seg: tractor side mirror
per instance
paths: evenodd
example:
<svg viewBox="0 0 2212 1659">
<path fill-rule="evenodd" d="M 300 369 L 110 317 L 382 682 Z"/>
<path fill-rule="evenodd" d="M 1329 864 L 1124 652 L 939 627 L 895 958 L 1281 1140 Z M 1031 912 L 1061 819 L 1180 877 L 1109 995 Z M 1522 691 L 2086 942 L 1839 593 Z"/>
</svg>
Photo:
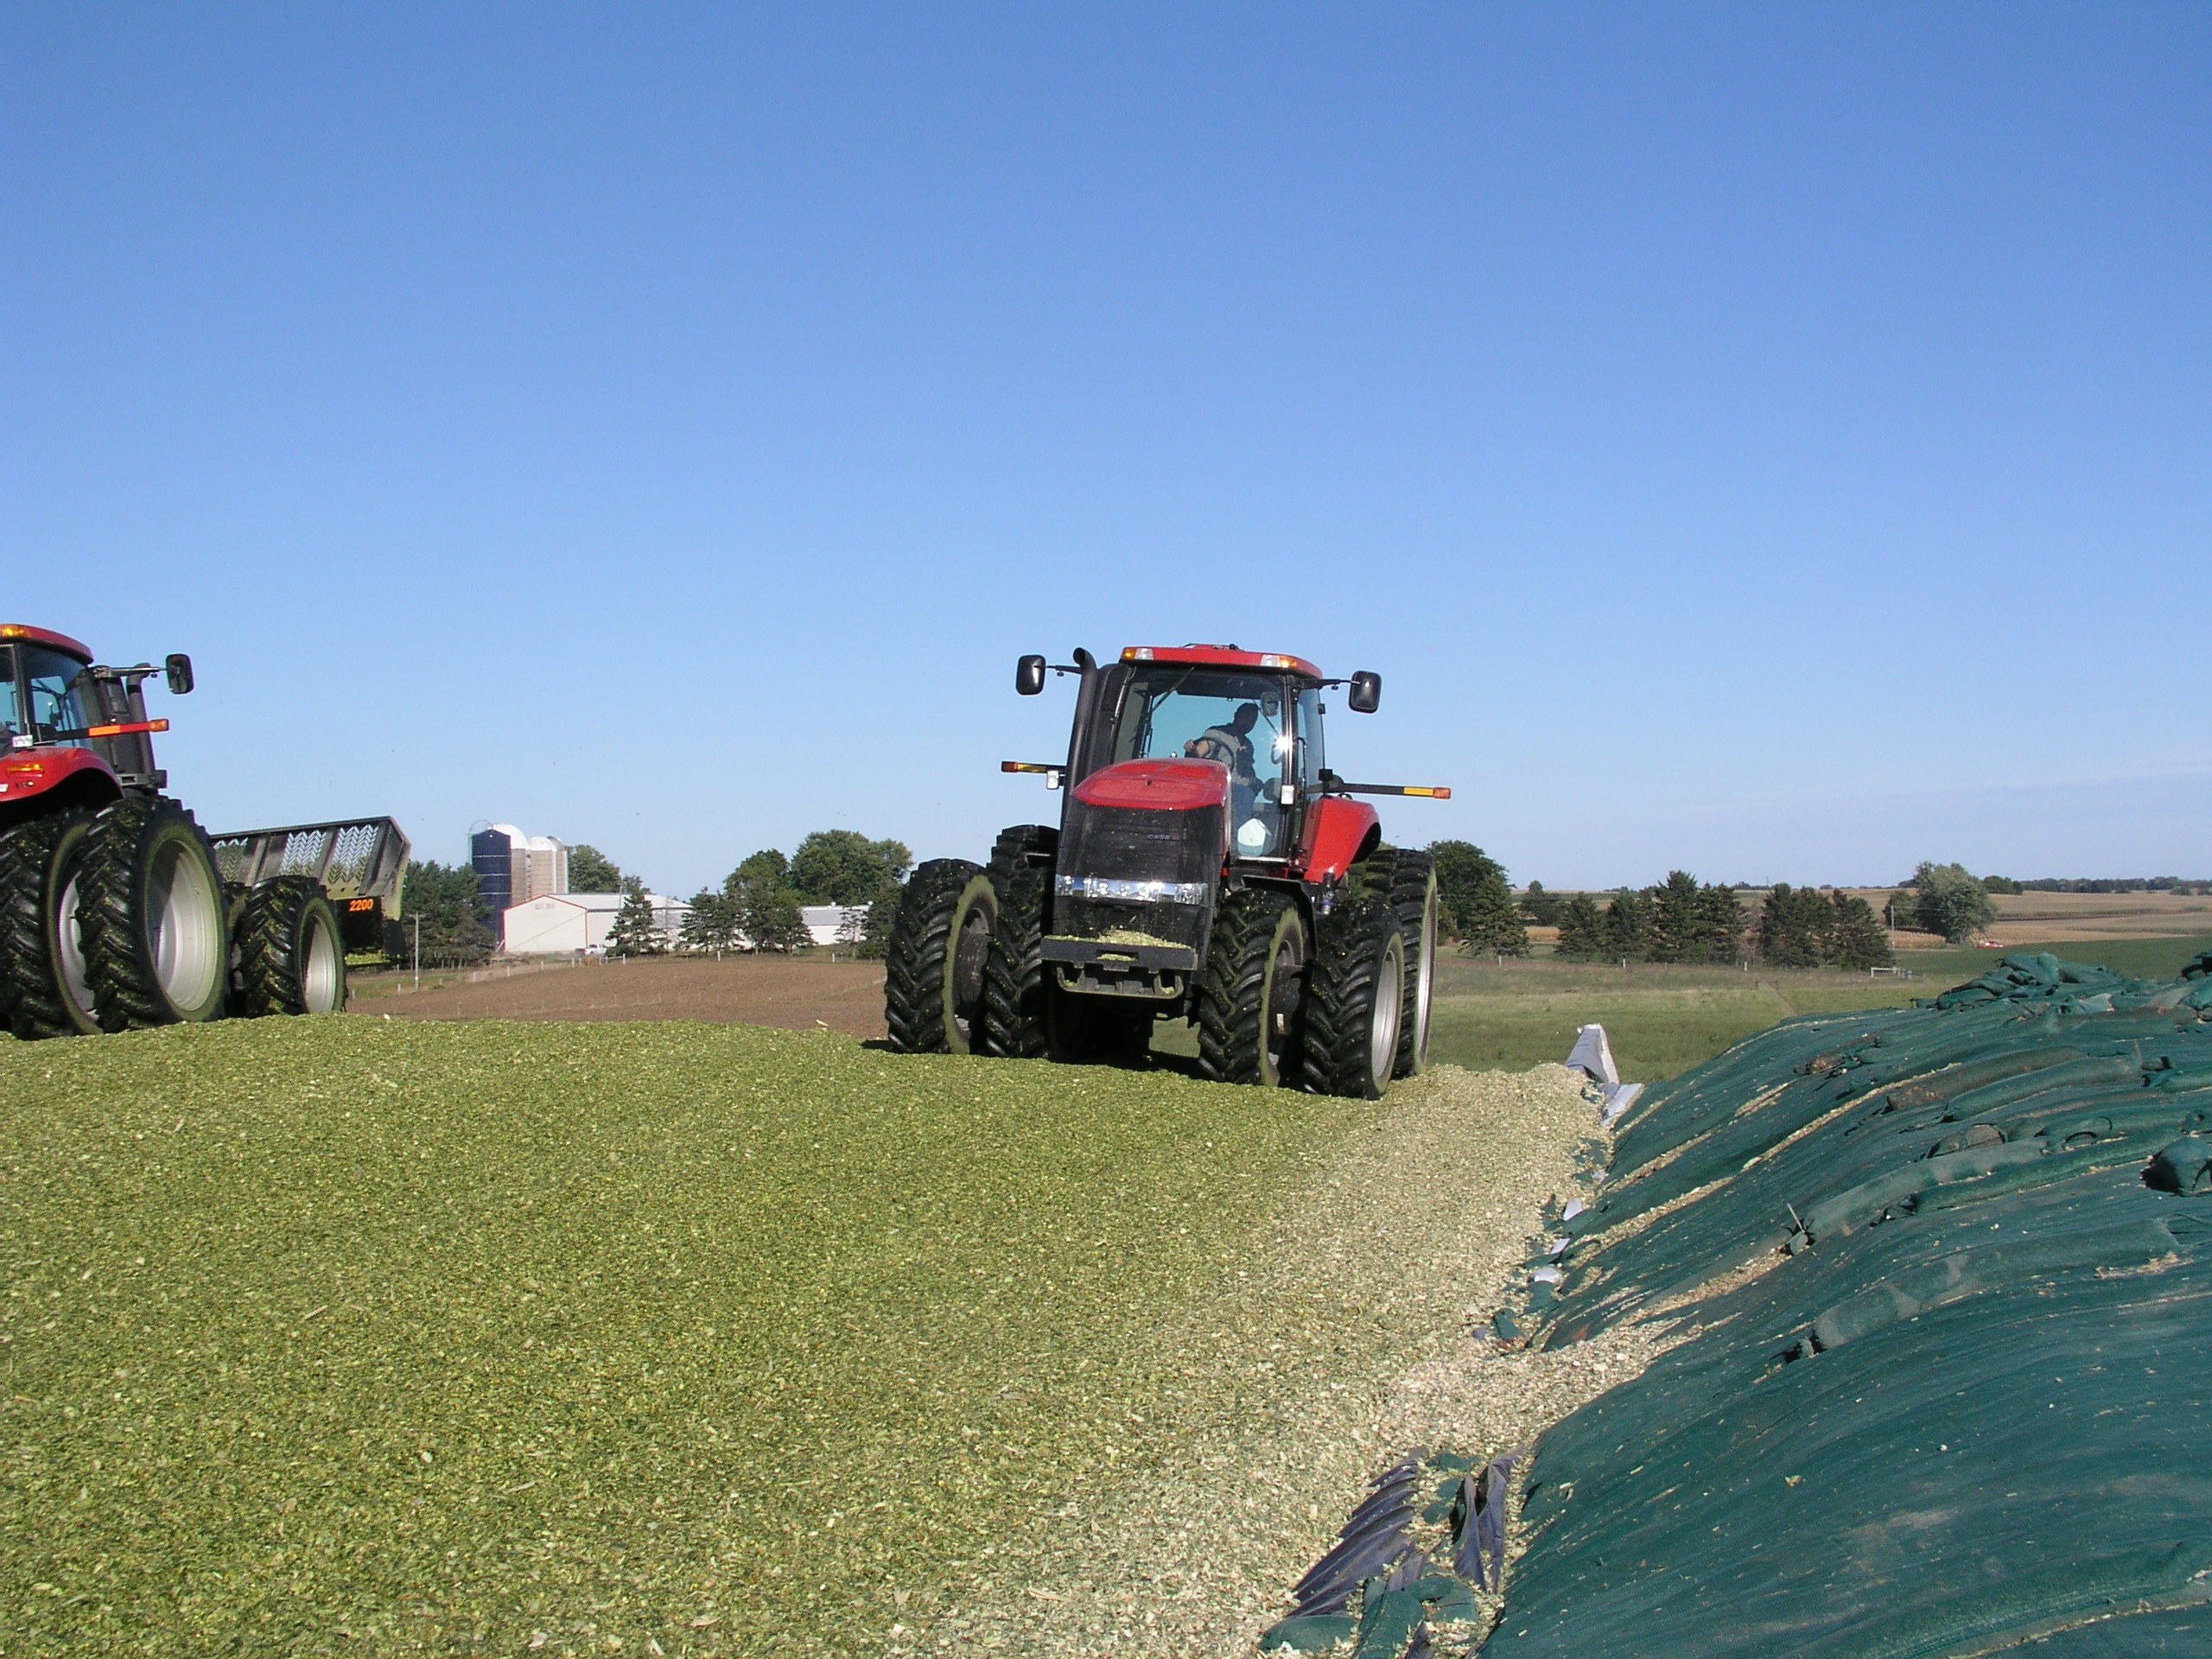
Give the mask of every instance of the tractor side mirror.
<svg viewBox="0 0 2212 1659">
<path fill-rule="evenodd" d="M 1379 705 L 1382 683 L 1380 675 L 1373 671 L 1363 671 L 1353 674 L 1350 680 L 1347 698 L 1348 706 L 1354 713 L 1370 714 L 1376 712 Z"/>
<path fill-rule="evenodd" d="M 1015 687 L 1019 694 L 1026 696 L 1038 695 L 1044 688 L 1046 669 L 1046 657 L 1039 654 L 1027 654 L 1018 658 Z"/>
<path fill-rule="evenodd" d="M 171 694 L 180 696 L 190 693 L 195 685 L 191 658 L 185 653 L 172 653 L 165 658 L 165 677 L 168 689 Z"/>
</svg>

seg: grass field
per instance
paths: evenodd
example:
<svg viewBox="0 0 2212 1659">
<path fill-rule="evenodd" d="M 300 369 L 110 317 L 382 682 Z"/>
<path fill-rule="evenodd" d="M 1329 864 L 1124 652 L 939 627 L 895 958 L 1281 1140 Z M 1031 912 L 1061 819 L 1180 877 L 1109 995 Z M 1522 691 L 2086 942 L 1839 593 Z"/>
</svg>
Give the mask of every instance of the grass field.
<svg viewBox="0 0 2212 1659">
<path fill-rule="evenodd" d="M 232 1023 L 0 1048 L 0 1235 L 5 1479 L 0 1485 L 0 1651 L 49 1652 L 880 1652 L 893 1626 L 944 1613 L 948 1585 L 1068 1503 L 1163 1457 L 1222 1376 L 1289 1376 L 1285 1308 L 1309 1319 L 1327 1272 L 1307 1250 L 1294 1273 L 1266 1260 L 1286 1197 L 1366 1157 L 1449 1263 L 1470 1259 L 1465 1225 L 1408 1182 L 1402 1153 L 1371 1134 L 1404 1109 L 1205 1085 L 1171 1074 L 880 1054 L 836 1036 L 696 1024 L 423 1023 L 357 1017 Z M 1525 1109 L 1504 1101 L 1506 1133 L 1408 1116 L 1422 1167 L 1503 1166 Z M 1346 1272 L 1339 1319 L 1395 1306 L 1371 1271 Z M 1503 1259 L 1515 1262 L 1541 1192 L 1504 1204 Z M 1246 1267 L 1288 1285 L 1282 1308 L 1252 1307 L 1236 1292 Z M 1377 1312 L 1378 1328 L 1351 1345 L 1382 1352 L 1419 1323 Z M 1307 1343 L 1313 1366 L 1344 1365 L 1344 1337 L 1320 1330 Z M 1214 1309 L 1165 1354 L 1155 1336 L 1198 1305 Z"/>
<path fill-rule="evenodd" d="M 1912 979 L 1824 970 L 1741 969 L 1638 964 L 1627 968 L 1535 958 L 1504 963 L 1451 956 L 1440 958 L 1432 1048 L 1438 1059 L 1471 1067 L 1521 1067 L 1564 1057 L 1580 1024 L 1602 1023 L 1624 1077 L 1660 1081 L 1713 1056 L 1740 1039 L 1798 1014 L 1903 1005 L 1979 976 L 2013 950 L 2047 950 L 2144 977 L 2169 977 L 2194 956 L 2212 947 L 2212 938 L 2030 943 L 2003 951 L 1972 950 L 1900 953 Z"/>
</svg>

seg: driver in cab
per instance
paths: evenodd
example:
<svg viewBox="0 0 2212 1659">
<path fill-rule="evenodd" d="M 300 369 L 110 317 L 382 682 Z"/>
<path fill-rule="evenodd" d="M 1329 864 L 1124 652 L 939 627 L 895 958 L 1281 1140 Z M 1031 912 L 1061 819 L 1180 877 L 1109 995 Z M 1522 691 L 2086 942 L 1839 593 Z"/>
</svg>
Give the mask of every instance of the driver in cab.
<svg viewBox="0 0 2212 1659">
<path fill-rule="evenodd" d="M 1255 751 L 1249 734 L 1258 721 L 1258 704 L 1248 702 L 1238 706 L 1228 724 L 1211 727 L 1185 745 L 1185 758 L 1217 761 L 1228 766 L 1234 788 L 1256 793 L 1258 787 Z"/>
</svg>

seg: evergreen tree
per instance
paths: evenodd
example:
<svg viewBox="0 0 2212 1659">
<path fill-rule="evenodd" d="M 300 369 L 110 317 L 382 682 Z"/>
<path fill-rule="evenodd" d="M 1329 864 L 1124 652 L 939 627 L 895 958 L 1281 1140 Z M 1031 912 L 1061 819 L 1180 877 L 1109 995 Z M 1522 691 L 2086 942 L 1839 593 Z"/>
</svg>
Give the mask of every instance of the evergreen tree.
<svg viewBox="0 0 2212 1659">
<path fill-rule="evenodd" d="M 1699 934 L 1697 954 L 1692 959 L 1731 963 L 1738 959 L 1745 924 L 1744 910 L 1732 888 L 1726 885 L 1713 885 L 1703 887 L 1698 899 Z"/>
<path fill-rule="evenodd" d="M 1939 933 L 1949 943 L 1964 944 L 1995 920 L 1995 908 L 1983 886 L 1960 864 L 1919 864 L 1912 883 L 1916 890 L 1915 918 L 1923 931 Z"/>
<path fill-rule="evenodd" d="M 1600 933 L 1603 959 L 1636 961 L 1646 959 L 1652 926 L 1652 904 L 1645 894 L 1624 888 L 1618 891 L 1605 910 Z"/>
<path fill-rule="evenodd" d="M 1606 918 L 1588 893 L 1576 893 L 1564 900 L 1560 910 L 1557 955 L 1569 960 L 1598 960 L 1605 957 L 1607 945 Z"/>
<path fill-rule="evenodd" d="M 431 860 L 409 863 L 404 878 L 400 937 L 404 951 L 412 954 L 418 921 L 421 950 L 425 958 L 449 961 L 479 961 L 489 955 L 497 942 L 480 894 L 479 876 L 470 865 L 445 866 Z"/>
<path fill-rule="evenodd" d="M 1508 887 L 1503 871 L 1494 865 L 1475 885 L 1461 918 L 1459 930 L 1465 949 L 1471 954 L 1519 957 L 1528 955 L 1529 943 L 1525 923 Z"/>
<path fill-rule="evenodd" d="M 1834 922 L 1833 910 L 1824 896 L 1815 890 L 1796 888 L 1780 882 L 1766 896 L 1758 926 L 1758 942 L 1762 960 L 1777 967 L 1810 968 L 1819 965 L 1826 954 L 1826 939 Z"/>
<path fill-rule="evenodd" d="M 1834 925 L 1830 935 L 1829 955 L 1839 967 L 1859 970 L 1893 964 L 1894 957 L 1888 935 L 1877 912 L 1865 899 L 1840 893 L 1834 897 Z"/>
<path fill-rule="evenodd" d="M 1655 963 L 1686 963 L 1709 959 L 1705 945 L 1707 920 L 1699 882 L 1686 871 L 1670 871 L 1664 883 L 1648 891 L 1650 906 L 1645 950 L 1647 959 Z"/>
<path fill-rule="evenodd" d="M 894 881 L 886 885 L 870 899 L 856 951 L 857 956 L 863 958 L 881 958 L 887 955 L 892 925 L 903 891 L 901 883 Z"/>
<path fill-rule="evenodd" d="M 688 913 L 679 932 L 679 944 L 686 950 L 713 952 L 733 949 L 736 930 L 736 904 L 728 894 L 712 888 L 702 890 L 691 897 Z"/>
<path fill-rule="evenodd" d="M 621 957 L 659 955 L 666 947 L 665 937 L 659 927 L 651 899 L 642 882 L 637 877 L 626 877 L 623 889 L 625 896 L 611 931 L 607 948 L 608 955 Z"/>
<path fill-rule="evenodd" d="M 581 893 L 609 893 L 625 891 L 622 874 L 617 866 L 596 849 L 588 844 L 579 844 L 569 849 L 568 864 L 570 891 Z"/>
<path fill-rule="evenodd" d="M 740 925 L 745 938 L 755 950 L 785 953 L 810 946 L 813 939 L 803 916 L 799 895 L 791 887 L 762 880 L 747 881 L 740 897 Z"/>
</svg>

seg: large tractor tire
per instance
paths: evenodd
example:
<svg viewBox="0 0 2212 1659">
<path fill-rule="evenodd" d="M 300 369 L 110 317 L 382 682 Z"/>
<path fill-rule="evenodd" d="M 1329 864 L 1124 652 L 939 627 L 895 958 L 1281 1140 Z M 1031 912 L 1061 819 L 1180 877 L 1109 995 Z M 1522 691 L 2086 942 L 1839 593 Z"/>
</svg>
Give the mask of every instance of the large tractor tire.
<svg viewBox="0 0 2212 1659">
<path fill-rule="evenodd" d="M 1040 824 L 1011 825 L 997 836 L 987 868 L 1002 895 L 1015 870 L 1051 864 L 1056 855 L 1058 836 L 1058 829 Z"/>
<path fill-rule="evenodd" d="M 214 1020 L 226 1010 L 229 958 L 226 906 L 211 842 L 191 813 L 172 799 L 130 795 L 101 810 L 91 829 L 78 881 L 78 919 L 87 978 L 99 1026 L 105 1031 Z"/>
<path fill-rule="evenodd" d="M 984 971 L 983 1052 L 1010 1058 L 1036 1058 L 1046 1054 L 1052 1048 L 1050 1005 L 1052 989 L 1042 957 L 1042 941 L 1049 925 L 1052 872 L 1048 868 L 1020 864 L 1011 868 L 1004 888 Z"/>
<path fill-rule="evenodd" d="M 1299 906 L 1287 895 L 1273 890 L 1249 887 L 1223 895 L 1198 985 L 1196 1001 L 1200 1071 L 1214 1081 L 1273 1087 L 1297 1082 L 1301 1054 L 1300 1018 L 1309 941 Z"/>
<path fill-rule="evenodd" d="M 886 960 L 886 1018 L 891 1046 L 903 1052 L 970 1052 L 980 1049 L 983 969 L 1000 906 L 996 891 L 986 870 L 969 860 L 930 860 L 918 867 L 906 884 L 894 914 Z"/>
<path fill-rule="evenodd" d="M 248 1017 L 282 1014 L 315 1014 L 343 1011 L 346 995 L 346 963 L 338 916 L 320 883 L 309 876 L 281 875 L 249 890 L 238 907 L 233 933 L 232 1012 Z"/>
<path fill-rule="evenodd" d="M 70 811 L 25 822 L 0 836 L 0 1020 L 20 1039 L 97 1033 L 100 1029 L 85 962 L 78 922 L 81 869 L 93 818 L 89 812 Z"/>
<path fill-rule="evenodd" d="M 1404 933 L 1395 909 L 1381 899 L 1357 899 L 1340 905 L 1319 922 L 1317 945 L 1307 976 L 1304 1052 L 1306 1085 L 1315 1092 L 1370 1100 L 1382 1099 L 1395 1070 L 1407 971 Z"/>
<path fill-rule="evenodd" d="M 1401 1015 L 1398 1051 L 1392 1075 L 1402 1077 L 1418 1075 L 1427 1066 L 1433 994 L 1433 978 L 1441 917 L 1440 891 L 1433 857 L 1427 853 L 1385 848 L 1359 864 L 1361 895 L 1381 898 L 1389 904 L 1399 918 L 1407 952 L 1405 994 Z"/>
</svg>

